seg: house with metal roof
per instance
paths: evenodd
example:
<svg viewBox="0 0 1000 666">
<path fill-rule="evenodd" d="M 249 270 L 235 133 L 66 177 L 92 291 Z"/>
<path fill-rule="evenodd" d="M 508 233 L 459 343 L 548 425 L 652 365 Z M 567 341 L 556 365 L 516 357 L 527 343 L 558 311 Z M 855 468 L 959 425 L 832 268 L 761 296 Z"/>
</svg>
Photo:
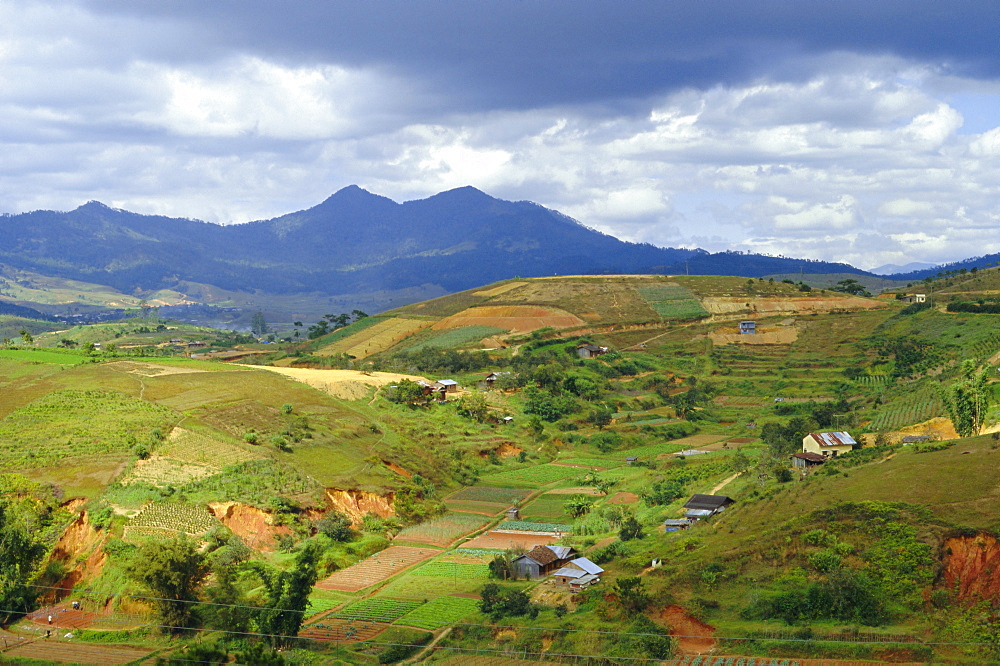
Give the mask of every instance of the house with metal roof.
<svg viewBox="0 0 1000 666">
<path fill-rule="evenodd" d="M 605 570 L 585 557 L 579 557 L 569 562 L 554 573 L 553 581 L 556 585 L 568 587 L 573 591 L 580 591 L 599 581 Z"/>
<path fill-rule="evenodd" d="M 572 547 L 562 546 L 538 545 L 528 552 L 515 558 L 512 562 L 514 573 L 517 578 L 536 579 L 547 575 L 568 563 L 577 554 Z"/>
<path fill-rule="evenodd" d="M 691 520 L 695 520 L 709 517 L 725 510 L 725 508 L 734 503 L 734 500 L 726 496 L 715 495 L 695 494 L 688 501 L 684 506 L 685 512 L 685 517 Z"/>
<path fill-rule="evenodd" d="M 858 443 L 847 432 L 838 431 L 834 432 L 809 433 L 803 439 L 802 453 L 816 453 L 828 458 L 837 456 L 852 451 Z"/>
</svg>

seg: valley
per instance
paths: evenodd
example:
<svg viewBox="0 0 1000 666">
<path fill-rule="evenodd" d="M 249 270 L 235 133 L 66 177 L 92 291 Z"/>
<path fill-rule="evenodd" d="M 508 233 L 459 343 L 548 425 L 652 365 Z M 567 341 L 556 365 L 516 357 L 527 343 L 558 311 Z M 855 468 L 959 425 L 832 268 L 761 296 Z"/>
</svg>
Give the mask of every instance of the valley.
<svg viewBox="0 0 1000 666">
<path fill-rule="evenodd" d="M 283 341 L 180 323 L 141 303 L 122 321 L 72 326 L 7 315 L 0 357 L 0 528 L 17 544 L 19 568 L 0 589 L 7 619 L 0 659 L 69 660 L 68 644 L 109 663 L 116 649 L 123 663 L 157 657 L 202 660 L 278 647 L 287 663 L 461 662 L 465 660 L 619 663 L 751 664 L 979 662 L 999 654 L 992 626 L 1000 590 L 994 571 L 1000 515 L 992 456 L 1000 456 L 996 367 L 1000 338 L 990 306 L 1000 291 L 1000 272 L 993 268 L 920 282 L 924 303 L 850 295 L 786 279 L 681 275 L 626 275 L 516 278 L 345 320 L 326 334 Z M 948 402 L 969 358 L 974 361 L 984 405 L 976 431 L 959 437 Z M 817 461 L 798 457 L 807 433 L 845 430 L 858 442 L 852 451 Z M 723 512 L 687 522 L 685 506 L 697 494 L 732 499 Z M 540 579 L 514 576 L 527 554 L 555 560 Z M 174 589 L 151 571 L 186 570 L 189 587 Z M 580 565 L 602 570 L 574 591 Z M 58 635 L 43 638 L 53 614 Z M 537 546 L 566 549 L 550 557 Z"/>
</svg>

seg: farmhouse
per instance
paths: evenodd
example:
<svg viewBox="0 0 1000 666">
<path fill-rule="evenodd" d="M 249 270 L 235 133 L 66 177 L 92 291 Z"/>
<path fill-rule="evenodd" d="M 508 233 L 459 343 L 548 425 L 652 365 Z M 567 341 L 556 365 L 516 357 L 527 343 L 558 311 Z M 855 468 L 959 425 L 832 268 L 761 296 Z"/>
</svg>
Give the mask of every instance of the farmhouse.
<svg viewBox="0 0 1000 666">
<path fill-rule="evenodd" d="M 502 377 L 512 375 L 512 373 L 508 371 L 504 372 L 491 372 L 482 380 L 478 382 L 478 387 L 482 389 L 491 390 L 495 387 L 496 381 Z"/>
<path fill-rule="evenodd" d="M 734 503 L 734 500 L 726 496 L 715 495 L 695 494 L 689 500 L 683 507 L 686 511 L 685 516 L 691 520 L 696 520 L 709 517 L 725 510 L 725 508 Z"/>
<path fill-rule="evenodd" d="M 835 432 L 810 433 L 803 438 L 802 452 L 819 454 L 825 457 L 834 457 L 852 450 L 858 444 L 848 433 L 841 431 Z"/>
<path fill-rule="evenodd" d="M 599 576 L 604 572 L 602 568 L 585 557 L 580 557 L 572 560 L 554 573 L 554 583 L 559 586 L 569 587 L 574 592 L 583 590 L 600 580 Z"/>
<path fill-rule="evenodd" d="M 808 452 L 800 452 L 791 455 L 792 467 L 799 469 L 809 469 L 824 463 L 827 458 L 820 454 Z"/>
<path fill-rule="evenodd" d="M 570 546 L 540 546 L 535 547 L 529 552 L 514 559 L 512 563 L 515 575 L 519 578 L 536 579 L 544 576 L 560 568 L 571 560 L 576 553 Z"/>
<path fill-rule="evenodd" d="M 913 294 L 904 296 L 901 300 L 910 303 L 922 303 L 926 302 L 926 294 Z"/>
<path fill-rule="evenodd" d="M 592 344 L 586 344 L 577 347 L 577 353 L 579 357 L 584 359 L 593 358 L 604 354 L 608 352 L 608 348 L 594 345 Z"/>
<path fill-rule="evenodd" d="M 688 529 L 692 524 L 690 520 L 686 519 L 668 519 L 663 521 L 663 524 L 665 532 L 670 532 Z"/>
<path fill-rule="evenodd" d="M 439 389 L 445 393 L 455 392 L 460 389 L 458 382 L 454 380 L 448 379 L 444 379 L 437 382 L 436 383 Z"/>
<path fill-rule="evenodd" d="M 752 320 L 739 321 L 739 334 L 744 335 L 751 335 L 756 334 L 756 322 Z"/>
</svg>

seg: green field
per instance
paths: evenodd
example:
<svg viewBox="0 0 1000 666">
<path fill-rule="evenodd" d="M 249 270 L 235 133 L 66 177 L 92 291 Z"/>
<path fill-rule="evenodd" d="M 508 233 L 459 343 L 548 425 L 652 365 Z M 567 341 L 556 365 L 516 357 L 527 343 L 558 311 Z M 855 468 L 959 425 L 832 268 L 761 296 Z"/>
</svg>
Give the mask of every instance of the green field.
<svg viewBox="0 0 1000 666">
<path fill-rule="evenodd" d="M 172 410 L 122 394 L 109 391 L 76 391 L 66 390 L 48 394 L 9 414 L 0 421 L 0 463 L 9 470 L 25 469 L 65 463 L 69 459 L 100 455 L 128 456 L 131 448 L 141 441 L 148 441 L 154 428 L 166 433 L 181 416 Z"/>
<path fill-rule="evenodd" d="M 526 467 L 521 469 L 501 472 L 482 477 L 481 483 L 486 484 L 510 485 L 531 488 L 552 483 L 579 475 L 585 471 L 577 468 L 545 464 L 532 467 Z"/>
<path fill-rule="evenodd" d="M 476 325 L 460 327 L 436 333 L 428 338 L 410 346 L 403 347 L 403 351 L 412 353 L 428 348 L 451 349 L 460 348 L 487 337 L 508 333 L 507 329 Z"/>
<path fill-rule="evenodd" d="M 682 320 L 703 318 L 709 315 L 695 295 L 687 289 L 679 285 L 664 284 L 637 288 L 640 294 L 658 314 L 665 319 L 677 319 Z"/>
<path fill-rule="evenodd" d="M 71 366 L 89 362 L 93 359 L 86 354 L 52 349 L 0 349 L 0 358 L 7 358 L 36 363 L 48 363 Z"/>
<path fill-rule="evenodd" d="M 393 622 L 422 605 L 421 601 L 406 599 L 391 599 L 383 597 L 372 597 L 351 604 L 333 613 L 329 617 L 341 619 L 356 619 L 383 622 Z"/>
<path fill-rule="evenodd" d="M 459 622 L 478 610 L 478 600 L 463 597 L 443 596 L 432 600 L 399 618 L 395 623 L 430 630 L 435 630 Z"/>
</svg>

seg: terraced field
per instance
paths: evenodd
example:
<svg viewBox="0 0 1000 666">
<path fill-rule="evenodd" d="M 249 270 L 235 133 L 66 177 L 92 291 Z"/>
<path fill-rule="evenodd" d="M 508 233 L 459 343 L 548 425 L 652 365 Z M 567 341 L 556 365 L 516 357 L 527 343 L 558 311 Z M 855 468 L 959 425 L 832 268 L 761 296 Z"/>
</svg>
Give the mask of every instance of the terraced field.
<svg viewBox="0 0 1000 666">
<path fill-rule="evenodd" d="M 356 358 L 363 358 L 386 350 L 410 335 L 435 323 L 429 320 L 396 317 L 384 319 L 360 331 L 320 349 L 315 353 L 320 356 L 328 356 L 336 354 L 345 353 Z"/>
<path fill-rule="evenodd" d="M 319 589 L 356 592 L 371 586 L 407 569 L 422 561 L 439 554 L 440 550 L 405 546 L 391 546 L 356 564 L 336 572 L 316 585 Z"/>
<path fill-rule="evenodd" d="M 469 513 L 457 513 L 453 512 L 420 524 L 405 528 L 397 535 L 396 540 L 419 543 L 447 547 L 457 539 L 482 527 L 488 523 L 490 519 L 481 515 Z"/>
<path fill-rule="evenodd" d="M 134 517 L 129 522 L 125 529 L 123 540 L 133 542 L 140 538 L 152 537 L 170 539 L 182 533 L 194 536 L 204 534 L 221 523 L 203 506 L 178 502 L 155 502 L 147 505 Z"/>
</svg>

